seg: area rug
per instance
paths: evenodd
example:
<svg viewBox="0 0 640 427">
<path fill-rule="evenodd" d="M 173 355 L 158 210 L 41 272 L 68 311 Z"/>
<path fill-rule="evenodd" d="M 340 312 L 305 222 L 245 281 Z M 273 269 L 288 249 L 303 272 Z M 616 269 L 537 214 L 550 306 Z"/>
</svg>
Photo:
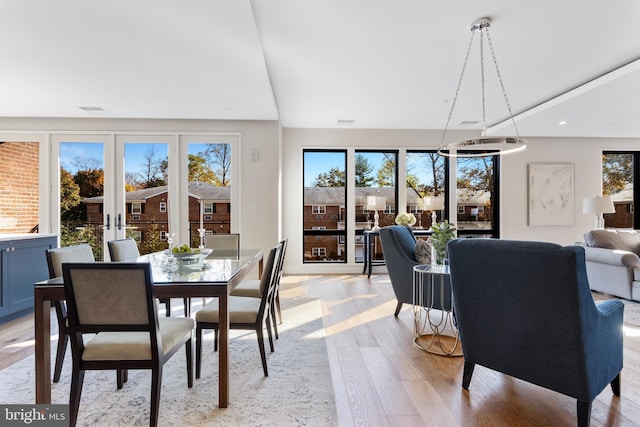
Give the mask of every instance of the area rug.
<svg viewBox="0 0 640 427">
<path fill-rule="evenodd" d="M 624 300 L 620 300 L 625 304 L 624 311 L 624 322 L 630 324 L 634 326 L 640 327 L 640 303 L 634 301 Z"/>
<path fill-rule="evenodd" d="M 159 426 L 324 426 L 337 425 L 336 409 L 322 319 L 320 300 L 305 298 L 283 300 L 283 324 L 279 325 L 280 337 L 275 343 L 275 353 L 267 353 L 269 376 L 264 378 L 255 331 L 231 331 L 229 348 L 230 368 L 230 403 L 227 409 L 218 408 L 218 356 L 213 350 L 213 333 L 204 334 L 202 375 L 190 390 L 187 386 L 185 358 L 183 350 L 176 354 L 164 367 L 162 385 L 159 421 Z M 130 371 L 128 381 L 120 391 L 116 389 L 115 372 L 86 372 L 77 426 L 143 426 L 149 423 L 150 374 L 144 371 Z M 34 404 L 34 359 L 32 355 L 0 372 L 0 403 Z M 69 383 L 71 375 L 70 351 L 68 350 L 60 382 L 52 385 L 52 404 L 68 404 Z"/>
</svg>

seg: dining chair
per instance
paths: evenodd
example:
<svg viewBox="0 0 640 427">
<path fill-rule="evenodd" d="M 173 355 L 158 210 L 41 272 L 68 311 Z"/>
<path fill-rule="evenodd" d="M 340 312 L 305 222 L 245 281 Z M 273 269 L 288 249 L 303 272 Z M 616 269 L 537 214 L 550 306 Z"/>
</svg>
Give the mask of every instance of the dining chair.
<svg viewBox="0 0 640 427">
<path fill-rule="evenodd" d="M 220 233 L 222 234 L 205 234 L 205 242 L 204 244 L 206 248 L 222 251 L 228 251 L 231 253 L 239 254 L 240 246 L 240 235 L 237 233 L 230 233 L 226 234 Z"/>
<path fill-rule="evenodd" d="M 47 261 L 50 280 L 57 277 L 62 277 L 62 263 L 67 262 L 94 262 L 95 260 L 91 246 L 87 244 L 80 244 L 66 247 L 48 249 L 45 253 Z M 69 340 L 67 312 L 65 301 L 54 301 L 53 304 L 55 309 L 58 325 L 58 339 L 53 379 L 54 384 L 59 382 L 67 346 Z"/>
<path fill-rule="evenodd" d="M 280 283 L 288 241 L 288 237 L 280 241 L 281 248 L 275 267 L 275 286 L 273 294 L 273 300 L 270 306 L 270 314 L 274 327 L 275 336 L 277 340 L 279 337 L 276 321 L 276 309 L 279 318 L 279 322 L 282 323 L 282 315 L 279 292 Z M 235 296 L 242 296 L 260 298 L 261 294 L 260 279 L 245 279 L 235 288 L 231 291 L 230 295 Z"/>
<path fill-rule="evenodd" d="M 70 426 L 76 425 L 85 371 L 90 370 L 111 370 L 146 369 L 151 370 L 150 426 L 156 426 L 158 421 L 162 374 L 162 367 L 182 346 L 186 347 L 187 383 L 189 389 L 193 384 L 192 339 L 193 319 L 180 317 L 158 318 L 151 274 L 150 263 L 63 263 L 64 290 L 68 308 L 69 330 L 73 359 L 73 367 L 69 403 Z M 86 342 L 83 338 L 88 333 L 97 334 Z"/>
<path fill-rule="evenodd" d="M 131 262 L 136 261 L 140 254 L 137 243 L 133 238 L 127 238 L 123 239 L 113 240 L 107 242 L 111 261 L 116 262 Z M 159 299 L 165 306 L 166 318 L 171 315 L 171 298 Z M 185 317 L 188 317 L 190 313 L 190 299 L 184 297 L 184 307 Z"/>
<path fill-rule="evenodd" d="M 229 329 L 255 330 L 257 337 L 264 374 L 268 377 L 268 372 L 263 331 L 266 323 L 271 352 L 274 352 L 269 313 L 269 304 L 271 300 L 275 282 L 274 277 L 274 269 L 275 263 L 282 245 L 278 245 L 271 249 L 267 258 L 261 279 L 262 293 L 261 298 L 234 296 L 229 296 L 228 300 L 229 324 Z M 219 310 L 218 299 L 213 299 L 195 314 L 196 326 L 196 378 L 200 378 L 202 349 L 202 329 L 214 329 L 214 351 L 217 351 L 219 327 Z"/>
</svg>

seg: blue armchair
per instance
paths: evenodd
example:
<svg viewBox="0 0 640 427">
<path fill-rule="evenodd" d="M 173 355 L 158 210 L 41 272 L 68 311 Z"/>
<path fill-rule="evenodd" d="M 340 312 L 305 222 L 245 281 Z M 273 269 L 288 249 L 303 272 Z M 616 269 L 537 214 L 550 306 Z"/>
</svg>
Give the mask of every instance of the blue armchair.
<svg viewBox="0 0 640 427">
<path fill-rule="evenodd" d="M 468 389 L 475 364 L 480 365 L 569 396 L 577 399 L 578 426 L 589 425 L 592 401 L 610 383 L 615 396 L 620 396 L 620 374 L 623 364 L 623 303 L 616 300 L 605 301 L 596 306 L 591 295 L 586 273 L 584 248 L 576 246 L 564 247 L 551 243 L 481 239 L 456 239 L 448 244 L 455 313 L 464 355 L 463 388 Z"/>
<path fill-rule="evenodd" d="M 416 243 L 416 239 L 411 230 L 404 226 L 395 225 L 380 228 L 380 236 L 384 257 L 391 282 L 397 301 L 397 305 L 394 315 L 397 317 L 404 303 L 413 304 L 413 266 L 420 264 L 415 257 L 414 251 Z M 432 297 L 435 302 L 431 307 L 437 309 L 450 309 L 451 305 L 450 290 L 448 287 L 444 290 L 445 294 L 443 299 L 440 298 L 440 290 L 437 286 Z M 445 308 L 439 305 L 443 301 Z"/>
</svg>

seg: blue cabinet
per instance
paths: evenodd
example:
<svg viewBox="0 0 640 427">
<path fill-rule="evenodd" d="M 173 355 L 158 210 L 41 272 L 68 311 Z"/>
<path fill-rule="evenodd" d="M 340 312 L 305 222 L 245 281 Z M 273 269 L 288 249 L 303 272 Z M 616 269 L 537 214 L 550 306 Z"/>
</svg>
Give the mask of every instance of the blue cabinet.
<svg viewBox="0 0 640 427">
<path fill-rule="evenodd" d="M 41 237 L 37 236 L 10 240 L 3 239 L 0 244 L 0 322 L 8 321 L 32 310 L 34 301 L 34 282 L 49 279 L 45 250 L 57 247 L 57 237 L 49 235 Z"/>
</svg>

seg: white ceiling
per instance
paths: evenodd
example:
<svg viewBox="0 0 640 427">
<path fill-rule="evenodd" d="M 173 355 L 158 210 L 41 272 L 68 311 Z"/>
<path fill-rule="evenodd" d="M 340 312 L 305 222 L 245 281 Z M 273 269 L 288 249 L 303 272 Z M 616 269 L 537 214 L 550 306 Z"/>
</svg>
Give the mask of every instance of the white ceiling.
<svg viewBox="0 0 640 427">
<path fill-rule="evenodd" d="M 490 33 L 501 73 L 520 134 L 533 136 L 640 137 L 640 39 L 637 28 L 640 17 L 640 0 L 460 0 L 453 2 L 418 0 L 45 0 L 0 0 L 0 117 L 86 117 L 281 120 L 283 127 L 337 128 L 340 120 L 354 121 L 348 128 L 441 129 L 445 126 L 469 42 L 471 21 L 484 16 L 493 18 Z M 465 78 L 448 128 L 480 129 L 482 125 L 460 126 L 461 121 L 482 121 L 479 75 L 478 39 L 476 35 Z M 509 117 L 485 40 L 486 97 L 488 134 L 512 134 L 511 126 L 495 126 Z M 104 111 L 87 111 L 78 107 L 100 107 Z"/>
</svg>

